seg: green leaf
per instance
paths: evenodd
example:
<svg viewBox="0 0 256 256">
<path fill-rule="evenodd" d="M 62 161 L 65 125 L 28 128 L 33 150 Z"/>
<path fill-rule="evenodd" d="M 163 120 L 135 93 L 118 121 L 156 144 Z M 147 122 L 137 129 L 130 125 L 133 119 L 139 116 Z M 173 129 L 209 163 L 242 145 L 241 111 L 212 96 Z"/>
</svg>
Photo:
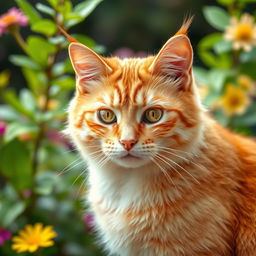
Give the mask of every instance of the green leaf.
<svg viewBox="0 0 256 256">
<path fill-rule="evenodd" d="M 53 45 L 46 40 L 41 37 L 35 36 L 30 36 L 27 41 L 27 49 L 29 54 L 32 59 L 38 63 L 39 63 L 44 66 L 47 66 L 48 59 L 49 55 L 55 53 L 56 49 L 56 47 L 57 46 Z"/>
<path fill-rule="evenodd" d="M 251 3 L 255 3 L 256 1 L 256 0 L 237 0 L 241 3 L 246 4 Z"/>
<path fill-rule="evenodd" d="M 34 118 L 32 113 L 21 104 L 21 103 L 14 92 L 9 90 L 4 92 L 3 93 L 2 95 L 6 103 L 7 103 L 20 113 L 32 119 Z"/>
<path fill-rule="evenodd" d="M 211 34 L 206 36 L 199 42 L 198 46 L 199 50 L 207 50 L 213 48 L 214 45 L 220 41 L 223 40 L 223 35 L 220 33 L 213 33 Z"/>
<path fill-rule="evenodd" d="M 31 30 L 38 33 L 41 33 L 49 37 L 50 36 L 52 36 L 57 31 L 57 27 L 56 27 L 55 23 L 48 19 L 43 19 L 37 22 L 32 25 Z"/>
<path fill-rule="evenodd" d="M 225 83 L 225 81 L 230 74 L 230 71 L 228 70 L 217 69 L 213 69 L 209 71 L 209 80 L 212 90 L 216 92 L 217 93 L 221 93 L 222 90 Z"/>
<path fill-rule="evenodd" d="M 209 84 L 209 80 L 208 71 L 200 67 L 193 67 L 193 72 L 195 76 L 196 80 L 197 83 L 201 85 L 207 85 Z"/>
<path fill-rule="evenodd" d="M 41 94 L 45 87 L 45 83 L 43 81 L 41 77 L 42 77 L 42 73 L 28 68 L 22 68 L 22 72 L 25 78 L 30 89 L 34 94 L 34 95 L 38 96 Z"/>
<path fill-rule="evenodd" d="M 255 103 L 250 106 L 249 107 L 247 111 L 244 115 L 234 117 L 234 122 L 233 122 L 235 126 L 241 125 L 248 126 L 255 126 L 256 124 L 256 105 Z"/>
<path fill-rule="evenodd" d="M 209 92 L 203 100 L 203 104 L 210 107 L 211 106 L 219 100 L 220 96 L 220 94 L 214 92 L 210 92 L 210 94 Z"/>
<path fill-rule="evenodd" d="M 35 98 L 32 93 L 28 89 L 24 88 L 20 91 L 20 101 L 25 108 L 32 112 L 36 110 L 37 106 L 37 103 Z"/>
<path fill-rule="evenodd" d="M 1 226 L 6 228 L 10 226 L 21 213 L 25 210 L 25 206 L 24 202 L 18 201 L 8 200 L 6 197 L 5 200 L 3 198 L 0 202 L 0 214 L 1 218 L 0 222 Z"/>
<path fill-rule="evenodd" d="M 84 19 L 84 18 L 77 14 L 71 13 L 70 13 L 64 18 L 66 19 L 64 23 L 64 25 L 66 28 L 70 28 L 75 25 L 83 21 Z"/>
<path fill-rule="evenodd" d="M 54 174 L 53 172 L 52 172 L 47 171 L 39 173 L 36 177 L 36 192 L 41 195 L 47 195 L 51 194 L 54 188 L 54 187 L 58 180 L 58 177 L 55 172 Z"/>
<path fill-rule="evenodd" d="M 55 45 L 59 44 L 62 44 L 66 43 L 66 40 L 64 36 L 57 36 L 49 38 L 49 42 L 53 43 L 51 44 L 57 44 Z"/>
<path fill-rule="evenodd" d="M 0 105 L 0 119 L 6 121 L 15 121 L 20 120 L 20 116 L 13 108 L 8 105 Z"/>
<path fill-rule="evenodd" d="M 59 77 L 61 78 L 56 79 L 53 81 L 52 82 L 53 84 L 58 86 L 62 89 L 67 90 L 73 90 L 75 87 L 75 79 L 73 77 L 65 75 L 66 76 Z"/>
<path fill-rule="evenodd" d="M 4 133 L 4 138 L 5 142 L 9 142 L 18 136 L 27 133 L 34 134 L 38 131 L 38 127 L 36 125 L 29 123 L 21 122 L 22 121 L 18 122 L 14 122 L 10 124 L 7 126 L 7 130 L 5 134 Z"/>
<path fill-rule="evenodd" d="M 229 54 L 224 53 L 218 56 L 217 56 L 212 53 L 208 51 L 202 51 L 198 53 L 203 62 L 208 66 L 212 68 L 217 68 L 228 69 L 230 68 L 232 64 L 231 63 L 231 59 Z"/>
<path fill-rule="evenodd" d="M 223 9 L 219 7 L 215 6 L 208 6 L 203 8 L 203 13 L 206 19 L 209 23 L 211 25 L 215 28 L 219 30 L 224 30 L 226 26 L 228 26 L 230 21 L 228 13 Z"/>
<path fill-rule="evenodd" d="M 66 20 L 68 15 L 71 13 L 72 9 L 72 2 L 70 0 L 66 0 L 60 5 L 58 5 L 57 10 L 58 8 L 58 12 L 59 12 L 63 15 L 64 21 Z"/>
<path fill-rule="evenodd" d="M 59 0 L 47 0 L 50 4 L 50 5 L 56 9 L 57 8 L 59 4 Z"/>
<path fill-rule="evenodd" d="M 72 73 L 73 75 L 74 71 L 73 67 L 69 58 L 65 61 L 64 68 L 65 72 Z"/>
<path fill-rule="evenodd" d="M 228 6 L 229 5 L 230 5 L 236 1 L 234 0 L 217 0 L 218 3 L 224 5 Z"/>
<path fill-rule="evenodd" d="M 247 52 L 243 52 L 240 54 L 240 58 L 241 62 L 256 62 L 256 48 L 253 48 L 251 51 Z"/>
<path fill-rule="evenodd" d="M 220 111 L 216 111 L 214 114 L 215 119 L 216 118 L 218 122 L 222 124 L 223 126 L 227 126 L 229 122 L 229 117 L 225 115 L 223 111 L 222 110 L 218 110 Z"/>
<path fill-rule="evenodd" d="M 30 24 L 33 24 L 41 19 L 41 15 L 31 6 L 33 5 L 30 5 L 28 1 L 24 0 L 16 0 L 16 2 L 21 9 L 22 9 L 26 16 L 28 16 Z"/>
<path fill-rule="evenodd" d="M 224 52 L 219 54 L 220 55 L 216 55 L 210 50 L 215 47 L 215 45 L 223 39 L 223 37 L 221 33 L 215 33 L 205 37 L 199 42 L 198 47 L 198 51 L 199 55 L 204 63 L 210 67 L 227 69 L 231 67 L 231 59 L 230 54 Z"/>
<path fill-rule="evenodd" d="M 35 70 L 39 70 L 40 68 L 40 66 L 30 58 L 26 56 L 22 55 L 11 55 L 9 58 L 10 61 L 14 64 L 18 66 L 30 68 Z"/>
<path fill-rule="evenodd" d="M 218 54 L 225 52 L 230 52 L 232 49 L 232 43 L 229 41 L 227 41 L 223 39 L 224 40 L 221 40 L 214 45 L 214 49 L 217 54 Z"/>
<path fill-rule="evenodd" d="M 56 13 L 55 10 L 48 6 L 41 3 L 37 3 L 36 6 L 37 9 L 42 12 L 51 16 L 55 16 Z"/>
<path fill-rule="evenodd" d="M 5 142 L 9 142 L 18 136 L 27 133 L 34 134 L 38 131 L 38 127 L 35 125 L 31 123 L 27 123 L 23 122 L 19 121 L 21 122 L 14 122 L 8 125 L 7 128 L 5 135 L 4 133 L 4 138 Z"/>
<path fill-rule="evenodd" d="M 85 18 L 96 8 L 98 4 L 102 2 L 102 0 L 88 0 L 84 1 L 80 3 L 74 7 L 74 13 L 79 14 L 81 17 Z"/>
<path fill-rule="evenodd" d="M 256 74 L 255 70 L 256 62 L 248 62 L 240 64 L 239 68 L 240 72 L 239 73 L 248 75 L 254 80 L 256 80 Z"/>
<path fill-rule="evenodd" d="M 30 154 L 25 144 L 17 140 L 13 140 L 3 146 L 0 150 L 0 170 L 3 175 L 8 178 L 14 187 L 19 191 L 26 189 L 31 188 L 32 184 L 32 163 L 31 159 Z"/>
</svg>

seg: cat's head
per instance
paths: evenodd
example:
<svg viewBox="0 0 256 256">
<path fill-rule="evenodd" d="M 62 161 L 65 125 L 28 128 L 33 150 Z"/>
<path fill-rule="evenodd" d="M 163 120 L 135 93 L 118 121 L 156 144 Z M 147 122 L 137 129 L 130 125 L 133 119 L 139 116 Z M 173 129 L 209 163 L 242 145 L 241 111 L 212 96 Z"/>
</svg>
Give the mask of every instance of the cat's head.
<svg viewBox="0 0 256 256">
<path fill-rule="evenodd" d="M 134 168 L 151 163 L 159 164 L 164 163 L 171 163 L 170 161 L 178 162 L 188 156 L 184 152 L 191 150 L 199 136 L 201 119 L 201 107 L 193 79 L 192 69 L 193 51 L 189 39 L 186 34 L 190 22 L 188 20 L 174 36 L 170 38 L 157 55 L 144 58 L 125 59 L 113 58 L 106 58 L 98 55 L 88 48 L 79 43 L 71 43 L 69 49 L 70 58 L 76 74 L 77 86 L 76 94 L 69 109 L 69 131 L 78 147 L 87 159 L 98 162 L 108 160 L 118 165 L 129 168 Z"/>
</svg>

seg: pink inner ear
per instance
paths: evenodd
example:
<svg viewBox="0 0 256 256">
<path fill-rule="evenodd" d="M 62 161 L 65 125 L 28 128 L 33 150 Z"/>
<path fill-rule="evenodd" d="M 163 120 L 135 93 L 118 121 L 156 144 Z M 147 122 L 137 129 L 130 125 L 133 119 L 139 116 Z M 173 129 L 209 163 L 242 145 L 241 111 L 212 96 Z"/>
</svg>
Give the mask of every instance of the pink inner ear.
<svg viewBox="0 0 256 256">
<path fill-rule="evenodd" d="M 151 66 L 153 73 L 161 74 L 165 76 L 173 78 L 175 80 L 182 78 L 188 73 L 192 65 L 193 51 L 189 40 L 187 36 L 179 35 L 174 37 L 167 41 L 167 42 L 159 52 Z"/>
<path fill-rule="evenodd" d="M 79 43 L 71 43 L 69 47 L 69 53 L 72 64 L 75 71 L 80 81 L 95 80 L 99 79 L 101 77 L 100 76 L 104 75 L 107 70 L 111 70 L 111 69 L 102 59 L 102 58 L 93 51 L 85 46 Z"/>
</svg>

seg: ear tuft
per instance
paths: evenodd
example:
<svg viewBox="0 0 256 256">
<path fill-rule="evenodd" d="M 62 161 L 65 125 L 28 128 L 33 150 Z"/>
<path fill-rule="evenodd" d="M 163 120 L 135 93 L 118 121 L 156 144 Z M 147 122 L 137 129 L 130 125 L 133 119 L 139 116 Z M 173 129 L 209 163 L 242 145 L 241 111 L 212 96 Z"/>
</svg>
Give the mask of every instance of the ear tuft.
<svg viewBox="0 0 256 256">
<path fill-rule="evenodd" d="M 60 25 L 57 25 L 58 28 L 61 32 L 67 39 L 69 42 L 70 43 L 74 42 L 79 43 L 79 41 L 78 41 L 67 33 Z"/>
<path fill-rule="evenodd" d="M 188 30 L 193 20 L 193 16 L 188 16 L 190 17 L 185 18 L 181 27 L 176 33 L 175 36 L 178 35 L 186 35 L 188 34 Z"/>
</svg>

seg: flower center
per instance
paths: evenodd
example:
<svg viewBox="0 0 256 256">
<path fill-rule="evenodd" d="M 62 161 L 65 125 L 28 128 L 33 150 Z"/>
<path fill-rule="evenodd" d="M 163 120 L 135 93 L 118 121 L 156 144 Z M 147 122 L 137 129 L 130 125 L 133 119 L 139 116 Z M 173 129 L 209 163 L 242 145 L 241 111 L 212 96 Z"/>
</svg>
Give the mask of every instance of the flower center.
<svg viewBox="0 0 256 256">
<path fill-rule="evenodd" d="M 244 41 L 248 41 L 252 39 L 253 37 L 253 28 L 249 25 L 245 24 L 242 24 L 238 25 L 235 32 L 235 36 L 237 40 Z"/>
<path fill-rule="evenodd" d="M 237 95 L 232 95 L 234 96 L 230 97 L 230 106 L 235 107 L 242 105 L 241 104 L 241 97 L 240 97 Z"/>
<path fill-rule="evenodd" d="M 16 21 L 16 17 L 12 15 L 7 15 L 3 17 L 2 18 L 2 22 L 8 24 L 14 23 Z"/>
<path fill-rule="evenodd" d="M 38 236 L 32 236 L 27 239 L 27 244 L 32 245 L 40 245 L 40 237 Z"/>
</svg>

